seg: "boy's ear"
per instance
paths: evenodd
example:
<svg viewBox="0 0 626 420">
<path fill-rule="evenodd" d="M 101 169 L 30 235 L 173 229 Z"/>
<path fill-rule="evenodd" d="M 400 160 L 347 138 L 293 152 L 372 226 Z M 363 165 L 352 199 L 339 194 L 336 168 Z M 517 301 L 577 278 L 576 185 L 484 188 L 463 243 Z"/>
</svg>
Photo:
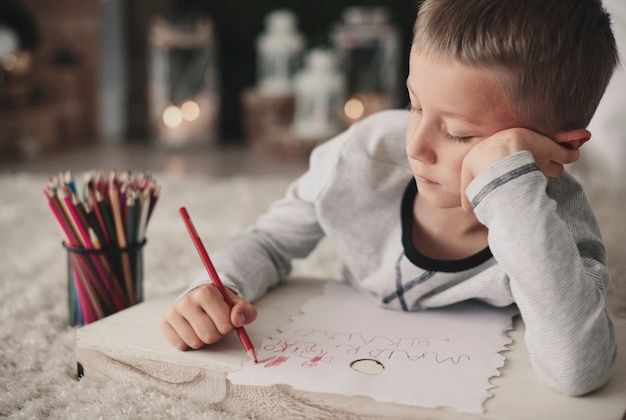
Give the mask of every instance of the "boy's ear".
<svg viewBox="0 0 626 420">
<path fill-rule="evenodd" d="M 588 130 L 584 129 L 577 129 L 575 130 L 558 132 L 555 136 L 553 140 L 565 147 L 572 149 L 578 149 L 586 142 L 591 138 L 591 134 Z"/>
</svg>

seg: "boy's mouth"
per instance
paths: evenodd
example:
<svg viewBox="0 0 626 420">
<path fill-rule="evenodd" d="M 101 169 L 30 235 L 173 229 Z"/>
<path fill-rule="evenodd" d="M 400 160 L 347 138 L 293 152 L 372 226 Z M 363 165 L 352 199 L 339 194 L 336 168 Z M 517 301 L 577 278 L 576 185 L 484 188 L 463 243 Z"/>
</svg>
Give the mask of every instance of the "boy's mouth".
<svg viewBox="0 0 626 420">
<path fill-rule="evenodd" d="M 415 178 L 418 182 L 426 184 L 437 185 L 438 183 L 430 179 L 419 175 L 415 175 Z"/>
</svg>

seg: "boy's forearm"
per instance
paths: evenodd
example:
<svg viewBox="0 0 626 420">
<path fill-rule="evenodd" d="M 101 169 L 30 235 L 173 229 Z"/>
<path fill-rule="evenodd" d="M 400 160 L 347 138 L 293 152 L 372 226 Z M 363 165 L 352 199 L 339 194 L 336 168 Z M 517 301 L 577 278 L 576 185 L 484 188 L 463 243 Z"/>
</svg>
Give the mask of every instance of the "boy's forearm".
<svg viewBox="0 0 626 420">
<path fill-rule="evenodd" d="M 493 255 L 509 277 L 511 290 L 526 325 L 526 340 L 534 368 L 552 386 L 568 394 L 579 395 L 598 388 L 606 382 L 612 368 L 615 345 L 603 286 L 608 277 L 604 259 L 604 250 L 591 214 L 581 207 L 581 219 L 592 218 L 584 222 L 578 219 L 567 222 L 559 216 L 555 201 L 546 194 L 546 180 L 538 170 L 532 170 L 532 160 L 522 155 L 490 167 L 491 174 L 479 180 L 468 190 L 477 203 L 475 211 L 480 220 L 489 228 L 489 242 Z M 580 193 L 572 189 L 564 194 Z"/>
<path fill-rule="evenodd" d="M 313 153 L 309 170 L 289 187 L 284 197 L 274 203 L 268 211 L 259 218 L 255 225 L 231 240 L 213 255 L 214 263 L 223 278 L 224 284 L 235 290 L 245 300 L 252 302 L 261 297 L 270 288 L 290 274 L 293 259 L 306 257 L 316 246 L 324 234 L 318 218 L 316 203 L 325 186 L 331 179 L 337 157 L 347 135 L 344 133 L 317 148 Z"/>
</svg>

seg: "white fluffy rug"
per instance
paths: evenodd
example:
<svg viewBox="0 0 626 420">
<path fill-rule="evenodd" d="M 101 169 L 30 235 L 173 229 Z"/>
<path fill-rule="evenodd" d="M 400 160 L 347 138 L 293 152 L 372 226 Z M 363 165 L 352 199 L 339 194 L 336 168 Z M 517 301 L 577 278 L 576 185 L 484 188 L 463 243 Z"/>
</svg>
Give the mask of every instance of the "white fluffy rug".
<svg viewBox="0 0 626 420">
<path fill-rule="evenodd" d="M 0 175 L 0 344 L 0 417 L 84 419 L 97 418 L 178 418 L 182 419 L 233 418 L 224 413 L 207 413 L 203 407 L 132 384 L 94 382 L 88 377 L 76 381 L 75 330 L 67 325 L 66 256 L 61 244 L 61 233 L 48 208 L 42 189 L 45 176 L 28 174 L 6 175 Z M 209 252 L 250 224 L 277 198 L 283 194 L 289 180 L 276 178 L 218 180 L 198 177 L 171 178 L 155 175 L 162 188 L 161 197 L 147 231 L 148 242 L 144 250 L 144 286 L 145 300 L 183 289 L 202 267 L 196 252 L 190 252 L 190 240 L 177 211 L 179 206 L 186 206 Z M 297 264 L 297 271 L 330 276 L 336 267 L 329 247 L 322 246 L 312 257 Z"/>
<path fill-rule="evenodd" d="M 75 330 L 67 325 L 66 258 L 61 242 L 61 233 L 48 209 L 42 189 L 45 178 L 38 174 L 0 175 L 0 344 L 0 417 L 84 419 L 99 418 L 134 418 L 228 419 L 235 418 L 225 413 L 208 412 L 203 408 L 183 399 L 175 398 L 132 383 L 101 383 L 87 377 L 76 380 Z M 176 210 L 183 205 L 187 207 L 205 244 L 210 251 L 247 226 L 275 199 L 282 195 L 290 180 L 277 178 L 241 178 L 221 180 L 200 177 L 170 178 L 156 175 L 156 179 L 162 186 L 162 195 L 148 229 L 148 242 L 144 251 L 144 280 L 145 298 L 149 299 L 184 288 L 197 271 L 199 264 L 197 255 L 189 250 L 189 238 Z M 625 205 L 624 195 L 595 193 L 593 200 L 609 250 L 613 282 L 609 291 L 613 316 L 626 317 L 626 256 L 624 252 L 626 225 L 623 221 Z M 336 263 L 329 246 L 325 242 L 311 257 L 296 264 L 296 273 L 330 278 L 336 270 Z"/>
</svg>

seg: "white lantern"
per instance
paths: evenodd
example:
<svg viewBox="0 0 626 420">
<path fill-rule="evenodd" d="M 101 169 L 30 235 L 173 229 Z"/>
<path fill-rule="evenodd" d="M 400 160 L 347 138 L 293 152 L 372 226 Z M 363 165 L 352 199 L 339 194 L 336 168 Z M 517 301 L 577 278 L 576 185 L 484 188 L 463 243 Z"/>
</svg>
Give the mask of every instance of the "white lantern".
<svg viewBox="0 0 626 420">
<path fill-rule="evenodd" d="M 219 90 L 217 74 L 218 68 L 215 46 L 215 38 L 212 21 L 207 18 L 186 24 L 170 22 L 157 17 L 151 24 L 149 41 L 150 53 L 149 79 L 150 95 L 150 108 L 152 129 L 160 145 L 172 147 L 208 144 L 217 142 L 217 128 L 219 112 Z"/>
<path fill-rule="evenodd" d="M 295 84 L 295 115 L 293 129 L 295 137 L 300 140 L 323 140 L 328 138 L 340 131 L 342 127 L 340 115 L 345 97 L 345 86 L 343 74 L 337 70 L 335 55 L 328 50 L 314 49 L 307 55 L 306 66 L 296 77 Z"/>
<path fill-rule="evenodd" d="M 293 13 L 285 10 L 278 10 L 269 14 L 266 19 L 266 31 L 257 38 L 257 69 L 258 87 L 261 94 L 270 97 L 293 95 L 293 79 L 300 67 L 301 56 L 304 48 L 304 38 L 296 31 L 296 18 Z"/>
<path fill-rule="evenodd" d="M 399 93 L 403 91 L 399 76 L 400 62 L 399 47 L 399 35 L 397 29 L 391 24 L 387 10 L 383 7 L 367 7 L 355 6 L 345 9 L 342 22 L 334 27 L 331 35 L 334 47 L 337 52 L 341 68 L 345 75 L 347 93 L 353 101 L 345 105 L 354 109 L 354 104 L 358 101 L 364 109 L 361 117 L 383 108 L 398 106 Z M 350 122 L 358 119 L 346 114 Z"/>
<path fill-rule="evenodd" d="M 14 31 L 9 28 L 4 26 L 0 26 L 0 60 L 4 58 L 4 57 L 17 51 L 19 42 L 17 36 Z"/>
</svg>

